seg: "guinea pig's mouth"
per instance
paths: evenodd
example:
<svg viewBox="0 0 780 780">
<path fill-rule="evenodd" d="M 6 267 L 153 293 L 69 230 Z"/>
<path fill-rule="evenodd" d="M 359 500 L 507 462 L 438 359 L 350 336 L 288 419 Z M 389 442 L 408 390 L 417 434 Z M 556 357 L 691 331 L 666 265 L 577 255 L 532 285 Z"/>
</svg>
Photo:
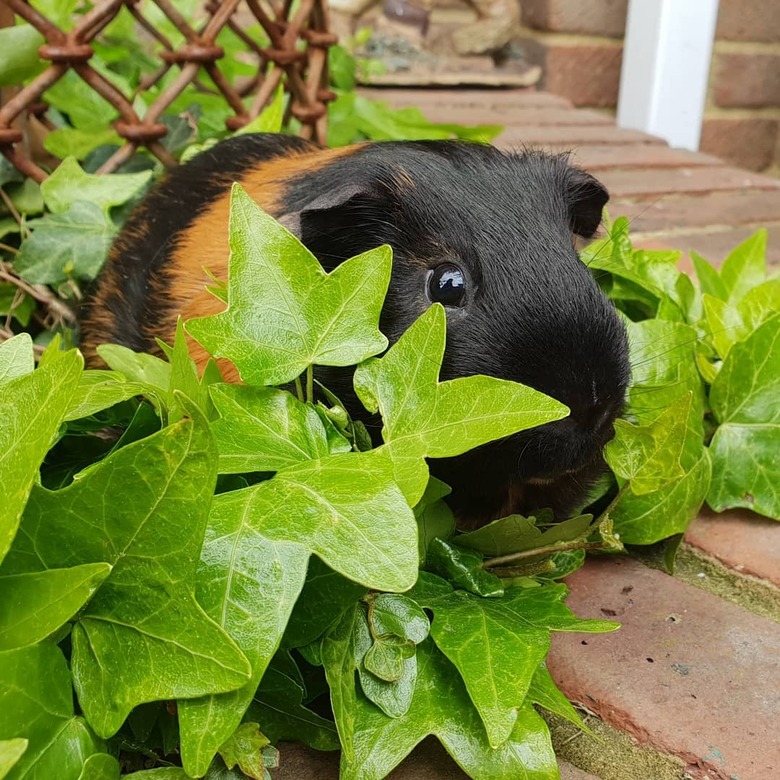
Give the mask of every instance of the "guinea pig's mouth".
<svg viewBox="0 0 780 780">
<path fill-rule="evenodd" d="M 498 495 L 493 494 L 492 501 L 483 500 L 480 506 L 455 504 L 453 508 L 458 529 L 464 531 L 474 530 L 498 519 L 511 515 L 532 516 L 543 509 L 551 509 L 556 520 L 565 519 L 578 509 L 587 490 L 606 468 L 603 458 L 599 455 L 586 464 L 554 474 L 527 478 L 518 477 L 510 479 L 502 488 Z"/>
</svg>

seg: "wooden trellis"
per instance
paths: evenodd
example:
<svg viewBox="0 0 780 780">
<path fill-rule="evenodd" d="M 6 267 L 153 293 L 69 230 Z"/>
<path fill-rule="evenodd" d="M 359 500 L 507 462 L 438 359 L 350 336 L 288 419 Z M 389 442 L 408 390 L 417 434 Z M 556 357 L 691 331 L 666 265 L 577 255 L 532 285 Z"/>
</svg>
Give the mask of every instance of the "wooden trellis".
<svg viewBox="0 0 780 780">
<path fill-rule="evenodd" d="M 168 130 L 159 118 L 172 102 L 205 71 L 234 113 L 227 121 L 229 129 L 237 129 L 254 119 L 271 100 L 280 82 L 291 95 L 289 112 L 301 122 L 301 136 L 325 143 L 328 101 L 336 96 L 328 89 L 327 48 L 336 42 L 336 36 L 330 33 L 327 0 L 302 0 L 294 6 L 291 0 L 212 0 L 204 4 L 205 18 L 196 29 L 176 8 L 175 0 L 145 0 L 156 5 L 184 36 L 184 42 L 176 47 L 145 17 L 140 0 L 99 0 L 67 30 L 63 30 L 31 6 L 27 0 L 0 0 L 14 13 L 36 28 L 46 39 L 38 54 L 51 64 L 0 107 L 0 152 L 18 169 L 40 183 L 48 174 L 28 155 L 17 119 L 46 111 L 40 96 L 71 69 L 120 113 L 114 127 L 124 143 L 98 170 L 104 173 L 115 171 L 142 145 L 168 166 L 176 162 L 160 142 Z M 159 69 L 140 84 L 139 92 L 152 88 L 174 67 L 180 71 L 140 116 L 133 104 L 134 95 L 126 95 L 88 63 L 94 52 L 91 42 L 120 13 L 132 13 L 138 24 L 161 45 Z M 257 62 L 257 75 L 241 83 L 232 83 L 218 67 L 225 50 L 219 45 L 219 35 L 227 26 L 241 39 Z M 270 42 L 254 40 L 245 21 L 260 24 Z"/>
</svg>

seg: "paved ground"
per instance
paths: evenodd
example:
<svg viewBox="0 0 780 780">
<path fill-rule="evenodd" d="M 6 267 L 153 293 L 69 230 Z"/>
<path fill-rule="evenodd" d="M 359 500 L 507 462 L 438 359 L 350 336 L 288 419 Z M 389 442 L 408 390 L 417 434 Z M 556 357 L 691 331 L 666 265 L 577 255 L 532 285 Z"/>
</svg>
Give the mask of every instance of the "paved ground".
<svg viewBox="0 0 780 780">
<path fill-rule="evenodd" d="M 569 579 L 571 608 L 584 617 L 615 617 L 624 628 L 603 636 L 556 635 L 549 665 L 563 692 L 593 715 L 592 724 L 604 742 L 555 734 L 561 755 L 583 768 L 562 764 L 562 780 L 659 780 L 669 778 L 705 780 L 773 780 L 780 777 L 780 588 L 780 525 L 739 511 L 717 516 L 705 511 L 687 533 L 676 576 L 666 575 L 649 560 L 593 560 Z M 635 242 L 648 246 L 695 250 L 715 263 L 759 225 L 770 228 L 770 262 L 780 266 L 780 180 L 742 171 L 711 157 L 668 148 L 662 141 L 640 133 L 618 130 L 607 115 L 575 108 L 558 96 L 528 91 L 373 90 L 364 93 L 398 106 L 417 105 L 433 120 L 506 125 L 496 144 L 508 148 L 529 145 L 572 152 L 576 161 L 598 175 L 612 193 L 610 215 L 631 217 Z M 436 744 L 426 744 L 392 776 L 393 780 L 459 780 L 464 776 Z M 292 747 L 283 752 L 284 766 L 275 776 L 281 780 L 335 780 L 337 761 Z"/>
</svg>

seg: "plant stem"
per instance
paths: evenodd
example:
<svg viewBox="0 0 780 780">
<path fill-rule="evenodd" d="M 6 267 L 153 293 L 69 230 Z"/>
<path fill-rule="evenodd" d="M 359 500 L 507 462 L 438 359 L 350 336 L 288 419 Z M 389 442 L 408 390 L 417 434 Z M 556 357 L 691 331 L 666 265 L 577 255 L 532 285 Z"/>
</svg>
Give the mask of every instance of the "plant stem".
<svg viewBox="0 0 780 780">
<path fill-rule="evenodd" d="M 300 377 L 296 377 L 295 382 L 296 394 L 298 399 L 301 403 L 305 403 L 303 388 Z"/>
<path fill-rule="evenodd" d="M 574 541 L 573 542 L 557 543 L 492 558 L 484 561 L 483 568 L 492 568 L 500 566 L 510 565 L 527 558 L 533 557 L 565 551 L 578 549 L 591 550 L 604 548 L 604 543 L 600 541 L 598 542 Z"/>
<path fill-rule="evenodd" d="M 4 280 L 11 283 L 40 303 L 47 307 L 48 310 L 60 317 L 64 321 L 70 323 L 75 323 L 76 319 L 75 315 L 69 307 L 57 298 L 43 285 L 33 285 L 29 284 L 20 278 L 3 264 L 0 264 L 0 279 Z"/>
<path fill-rule="evenodd" d="M 306 373 L 306 401 L 311 404 L 315 403 L 314 402 L 313 379 L 313 365 L 308 365 Z"/>
</svg>

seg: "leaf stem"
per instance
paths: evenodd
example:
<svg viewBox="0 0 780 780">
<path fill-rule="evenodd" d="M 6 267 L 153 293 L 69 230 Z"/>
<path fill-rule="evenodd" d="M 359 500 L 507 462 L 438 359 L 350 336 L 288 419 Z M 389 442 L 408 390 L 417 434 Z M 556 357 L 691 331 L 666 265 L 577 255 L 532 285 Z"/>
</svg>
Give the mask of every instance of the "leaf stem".
<svg viewBox="0 0 780 780">
<path fill-rule="evenodd" d="M 306 402 L 305 401 L 302 383 L 299 375 L 298 377 L 295 378 L 295 385 L 296 393 L 298 400 L 302 403 Z"/>
<path fill-rule="evenodd" d="M 76 319 L 75 315 L 70 308 L 51 293 L 48 288 L 43 285 L 32 285 L 27 283 L 23 280 L 4 264 L 0 264 L 0 279 L 9 282 L 48 308 L 48 310 L 60 317 L 64 321 L 70 323 L 75 323 Z"/>
<path fill-rule="evenodd" d="M 307 403 L 314 404 L 314 396 L 313 383 L 314 379 L 313 374 L 313 365 L 308 365 L 306 373 L 306 399 Z"/>
<path fill-rule="evenodd" d="M 601 541 L 596 542 L 578 541 L 557 543 L 536 548 L 517 552 L 485 560 L 483 564 L 483 568 L 492 568 L 509 565 L 528 558 L 560 552 L 578 549 L 591 550 L 600 549 L 604 549 L 606 545 Z"/>
</svg>

